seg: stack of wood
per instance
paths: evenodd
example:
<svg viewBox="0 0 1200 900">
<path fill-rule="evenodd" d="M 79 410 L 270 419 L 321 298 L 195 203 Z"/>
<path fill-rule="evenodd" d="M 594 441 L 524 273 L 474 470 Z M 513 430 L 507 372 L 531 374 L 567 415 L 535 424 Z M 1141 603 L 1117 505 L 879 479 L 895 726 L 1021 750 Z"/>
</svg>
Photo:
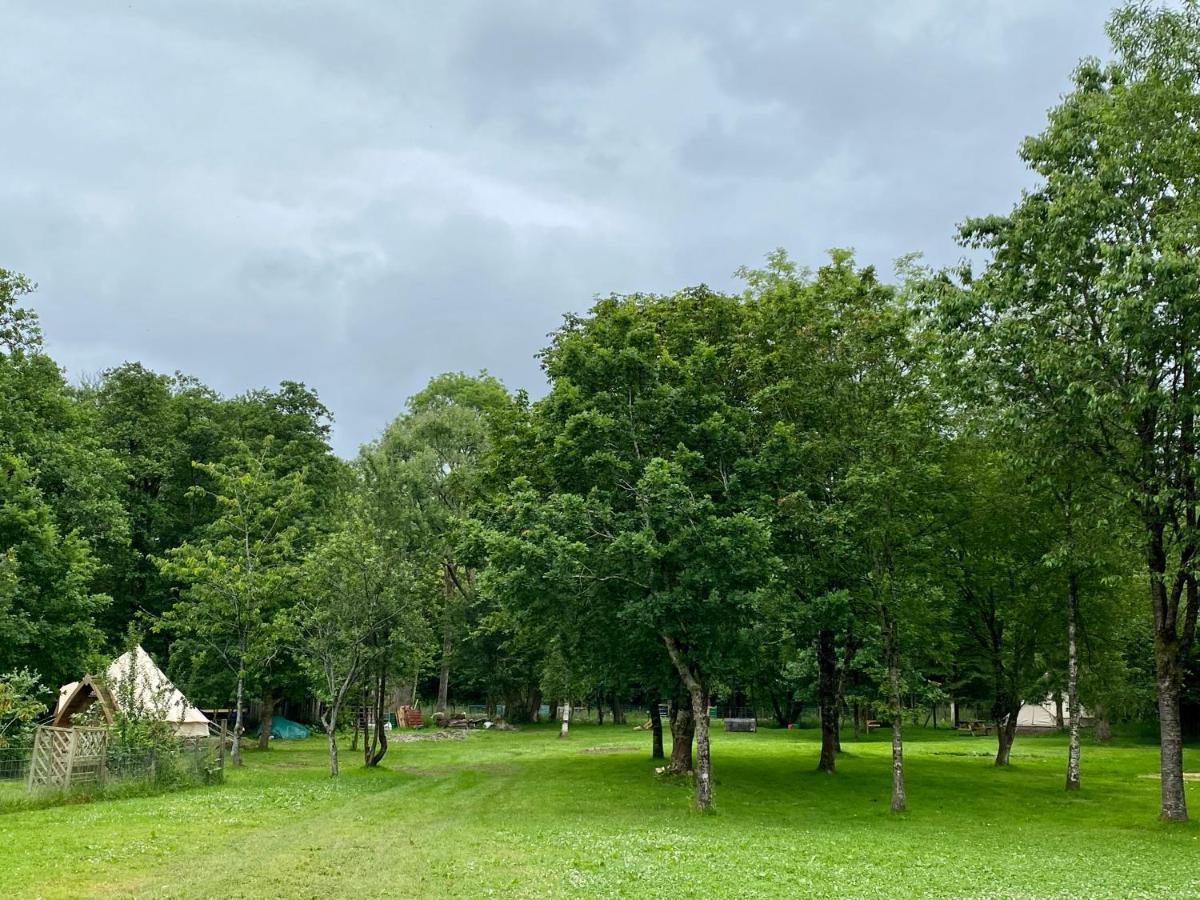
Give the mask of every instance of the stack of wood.
<svg viewBox="0 0 1200 900">
<path fill-rule="evenodd" d="M 419 707 L 407 706 L 400 706 L 397 711 L 397 721 L 400 727 L 411 728 L 419 728 L 424 726 L 424 722 L 422 713 Z"/>
</svg>

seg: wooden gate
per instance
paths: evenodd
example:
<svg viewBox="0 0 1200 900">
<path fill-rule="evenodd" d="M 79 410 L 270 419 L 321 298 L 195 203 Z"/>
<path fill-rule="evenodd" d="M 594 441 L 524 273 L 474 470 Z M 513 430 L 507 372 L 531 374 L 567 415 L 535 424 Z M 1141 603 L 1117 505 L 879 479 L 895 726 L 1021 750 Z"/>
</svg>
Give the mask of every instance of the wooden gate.
<svg viewBox="0 0 1200 900">
<path fill-rule="evenodd" d="M 39 787 L 69 788 L 73 785 L 91 783 L 104 784 L 106 777 L 107 729 L 92 727 L 70 727 L 40 726 L 36 733 L 28 774 L 27 789 L 31 791 Z"/>
</svg>

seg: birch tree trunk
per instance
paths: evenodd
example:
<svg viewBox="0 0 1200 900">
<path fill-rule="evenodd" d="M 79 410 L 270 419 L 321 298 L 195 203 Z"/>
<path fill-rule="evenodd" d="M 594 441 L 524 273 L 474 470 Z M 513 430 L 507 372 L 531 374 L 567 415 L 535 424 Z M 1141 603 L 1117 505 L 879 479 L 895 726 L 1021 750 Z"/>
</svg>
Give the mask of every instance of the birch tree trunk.
<svg viewBox="0 0 1200 900">
<path fill-rule="evenodd" d="M 893 812 L 902 812 L 906 810 L 907 801 L 904 780 L 901 690 L 899 663 L 898 639 L 895 620 L 889 607 L 886 603 L 882 608 L 888 674 L 889 694 L 889 711 L 891 719 L 891 743 L 892 779 L 891 808 Z"/>
<path fill-rule="evenodd" d="M 710 809 L 712 804 L 711 762 L 709 734 L 708 700 L 707 693 L 698 682 L 689 687 L 692 703 L 693 717 L 695 721 L 696 759 L 696 786 L 695 801 L 698 809 L 704 811 Z"/>
<path fill-rule="evenodd" d="M 338 750 L 336 736 L 336 718 L 334 718 L 332 724 L 326 724 L 326 730 L 329 748 L 329 754 L 330 776 L 335 778 L 339 773 L 339 769 Z"/>
<path fill-rule="evenodd" d="M 235 720 L 231 752 L 231 760 L 235 768 L 243 766 L 241 751 L 241 738 L 243 730 L 243 715 L 245 674 L 244 669 L 239 669 L 237 678 L 236 691 L 236 701 Z"/>
<path fill-rule="evenodd" d="M 1078 587 L 1075 573 L 1068 575 L 1068 655 L 1067 710 L 1069 718 L 1069 743 L 1066 788 L 1067 792 L 1080 790 L 1080 719 L 1081 713 L 1078 694 L 1077 622 L 1078 610 Z"/>
<path fill-rule="evenodd" d="M 564 699 L 561 711 L 561 722 L 559 738 L 562 739 L 569 737 L 569 727 L 571 712 L 571 703 L 569 699 Z"/>
</svg>

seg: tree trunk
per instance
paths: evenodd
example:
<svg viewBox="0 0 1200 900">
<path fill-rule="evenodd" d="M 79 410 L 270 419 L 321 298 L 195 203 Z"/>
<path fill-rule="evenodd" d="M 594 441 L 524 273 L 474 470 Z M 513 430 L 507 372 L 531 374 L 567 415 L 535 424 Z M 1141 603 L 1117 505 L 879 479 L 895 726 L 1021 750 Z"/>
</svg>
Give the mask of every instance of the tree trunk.
<svg viewBox="0 0 1200 900">
<path fill-rule="evenodd" d="M 1180 704 L 1182 669 L 1179 663 L 1177 642 L 1172 646 L 1160 646 L 1166 641 L 1156 641 L 1158 688 L 1158 705 L 1160 728 L 1161 820 L 1185 822 L 1188 818 L 1183 777 L 1183 752 Z"/>
<path fill-rule="evenodd" d="M 388 745 L 385 726 L 387 673 L 383 671 L 377 677 L 374 696 L 374 732 L 369 741 L 364 731 L 365 763 L 367 767 L 377 767 L 386 754 Z"/>
<path fill-rule="evenodd" d="M 993 656 L 993 685 L 994 695 L 991 710 L 992 720 L 996 729 L 997 741 L 997 752 L 994 763 L 998 767 L 1008 766 L 1010 754 L 1021 704 L 1010 684 L 999 658 L 997 649 Z"/>
<path fill-rule="evenodd" d="M 818 767 L 819 771 L 830 773 L 835 771 L 836 753 L 838 749 L 837 731 L 836 658 L 835 653 L 834 634 L 831 629 L 821 628 L 818 633 L 817 645 L 819 712 L 821 735 L 821 749 Z"/>
<path fill-rule="evenodd" d="M 711 756 L 709 742 L 708 696 L 702 680 L 692 668 L 678 642 L 672 636 L 664 635 L 664 639 L 669 655 L 690 695 L 695 730 L 696 752 L 695 801 L 697 808 L 702 811 L 710 810 L 712 804 Z"/>
<path fill-rule="evenodd" d="M 366 725 L 366 712 L 368 697 L 365 679 L 360 691 L 358 706 L 352 709 L 352 736 L 350 752 L 357 752 L 360 738 L 360 733 L 365 731 Z"/>
<path fill-rule="evenodd" d="M 892 781 L 891 808 L 893 812 L 902 812 L 906 810 L 906 794 L 904 781 L 901 690 L 898 638 L 895 621 L 889 607 L 885 604 L 883 608 L 883 617 L 885 652 L 887 661 L 889 692 L 889 711 L 891 718 L 891 739 Z"/>
<path fill-rule="evenodd" d="M 244 671 L 239 670 L 236 687 L 236 701 L 235 720 L 231 752 L 231 761 L 235 767 L 242 767 L 241 744 L 241 738 L 243 730 L 243 711 L 245 678 Z"/>
<path fill-rule="evenodd" d="M 273 714 L 276 701 L 273 689 L 268 686 L 264 691 L 261 702 L 262 708 L 260 733 L 258 741 L 258 750 L 268 750 L 273 722 Z"/>
<path fill-rule="evenodd" d="M 674 774 L 687 774 L 693 770 L 692 745 L 695 733 L 695 725 L 690 698 L 686 696 L 681 704 L 678 699 L 672 701 L 671 717 L 672 749 L 671 760 L 667 771 Z"/>
<path fill-rule="evenodd" d="M 784 708 L 777 693 L 773 690 L 769 691 L 772 708 L 779 728 L 786 728 L 791 724 L 788 720 L 787 713 Z"/>
<path fill-rule="evenodd" d="M 688 686 L 691 697 L 693 717 L 695 721 L 696 759 L 696 791 L 695 800 L 697 808 L 703 811 L 712 808 L 711 760 L 709 734 L 708 700 L 707 693 L 697 680 Z"/>
<path fill-rule="evenodd" d="M 649 710 L 652 735 L 652 759 L 664 759 L 663 734 L 661 716 L 658 700 L 651 703 Z"/>
<path fill-rule="evenodd" d="M 857 652 L 858 642 L 852 630 L 847 630 L 846 641 L 842 660 L 837 669 L 835 707 L 835 731 L 836 751 L 841 754 L 842 750 L 840 738 L 841 734 L 841 724 L 843 711 L 848 711 L 848 706 L 846 702 L 846 684 L 852 664 Z M 855 726 L 855 739 L 859 735 Z"/>
<path fill-rule="evenodd" d="M 334 777 L 338 776 L 339 772 L 338 749 L 336 735 L 336 718 L 333 718 L 333 724 L 327 724 L 326 727 L 329 749 L 329 756 L 330 776 Z"/>
<path fill-rule="evenodd" d="M 623 705 L 618 695 L 612 694 L 612 717 L 614 725 L 626 725 L 626 720 Z"/>
<path fill-rule="evenodd" d="M 603 726 L 604 714 L 604 705 L 602 697 L 597 700 L 597 717 L 599 726 Z"/>
<path fill-rule="evenodd" d="M 569 727 L 571 712 L 571 703 L 570 699 L 564 699 L 561 711 L 561 722 L 559 738 L 562 739 L 569 737 Z"/>
<path fill-rule="evenodd" d="M 446 705 L 450 700 L 450 654 L 454 648 L 454 626 L 451 622 L 450 613 L 450 603 L 451 593 L 454 588 L 450 582 L 450 569 L 445 569 L 445 612 L 442 618 L 442 671 L 438 672 L 438 704 L 433 709 L 434 714 L 446 712 Z"/>
<path fill-rule="evenodd" d="M 1063 697 L 1061 691 L 1056 690 L 1053 697 L 1055 705 L 1055 720 L 1056 728 L 1061 731 L 1065 728 L 1064 705 Z"/>
<path fill-rule="evenodd" d="M 860 707 L 857 702 L 853 706 L 852 711 L 853 733 L 856 743 L 860 738 Z"/>
<path fill-rule="evenodd" d="M 1182 676 L 1176 605 L 1169 599 L 1165 581 L 1167 560 L 1164 544 L 1164 531 L 1161 522 L 1153 520 L 1148 523 L 1147 559 L 1150 576 L 1150 588 L 1155 628 L 1155 655 L 1160 733 L 1161 820 L 1182 822 L 1188 819 L 1183 777 L 1182 738 L 1180 715 L 1180 699 Z"/>
<path fill-rule="evenodd" d="M 1103 743 L 1111 740 L 1111 724 L 1108 717 L 1107 709 L 1103 706 L 1098 704 L 1095 709 L 1096 717 L 1096 723 L 1094 737 L 1097 742 Z"/>
<path fill-rule="evenodd" d="M 1069 718 L 1069 743 L 1066 787 L 1066 791 L 1077 791 L 1080 787 L 1080 718 L 1081 714 L 1078 691 L 1077 622 L 1079 597 L 1076 577 L 1073 572 L 1068 578 L 1068 659 L 1067 702 Z"/>
<path fill-rule="evenodd" d="M 1012 706 L 1005 715 L 996 722 L 998 747 L 994 765 L 1000 767 L 1009 766 L 1011 750 L 1015 738 L 1016 724 L 1019 712 L 1019 706 Z"/>
</svg>

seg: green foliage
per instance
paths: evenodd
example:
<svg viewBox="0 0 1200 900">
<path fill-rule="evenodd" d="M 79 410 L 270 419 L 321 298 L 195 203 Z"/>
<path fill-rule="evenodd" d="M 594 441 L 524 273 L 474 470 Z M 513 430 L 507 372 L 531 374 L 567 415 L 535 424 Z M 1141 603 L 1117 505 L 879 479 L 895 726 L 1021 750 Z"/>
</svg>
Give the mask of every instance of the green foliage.
<svg viewBox="0 0 1200 900">
<path fill-rule="evenodd" d="M 32 294 L 36 289 L 36 284 L 20 273 L 0 269 L 0 350 L 7 355 L 37 353 L 42 347 L 42 334 L 36 312 L 19 304 L 22 297 Z"/>
<path fill-rule="evenodd" d="M 193 492 L 214 502 L 218 515 L 194 539 L 170 550 L 157 560 L 161 572 L 184 585 L 176 604 L 156 622 L 157 628 L 181 635 L 208 658 L 216 660 L 234 679 L 235 718 L 233 760 L 239 765 L 244 693 L 248 682 L 267 676 L 273 661 L 284 651 L 288 604 L 292 603 L 299 578 L 301 529 L 311 493 L 302 470 L 279 475 L 272 456 L 273 442 L 268 438 L 257 451 L 243 444 L 229 462 L 198 464 L 211 486 L 196 486 Z"/>
<path fill-rule="evenodd" d="M 300 600 L 291 611 L 288 628 L 298 661 L 308 675 L 314 694 L 327 706 L 327 728 L 338 725 L 338 713 L 350 690 L 357 689 L 365 672 L 380 670 L 406 674 L 417 670 L 424 661 L 430 645 L 429 623 L 438 581 L 436 567 L 420 557 L 410 555 L 402 539 L 373 517 L 366 485 L 360 483 L 355 491 L 341 498 L 340 524 L 323 536 L 302 564 Z"/>
<path fill-rule="evenodd" d="M 0 674 L 0 750 L 12 745 L 23 746 L 35 727 L 37 719 L 45 713 L 49 692 L 36 674 L 27 669 L 22 669 Z"/>
</svg>

